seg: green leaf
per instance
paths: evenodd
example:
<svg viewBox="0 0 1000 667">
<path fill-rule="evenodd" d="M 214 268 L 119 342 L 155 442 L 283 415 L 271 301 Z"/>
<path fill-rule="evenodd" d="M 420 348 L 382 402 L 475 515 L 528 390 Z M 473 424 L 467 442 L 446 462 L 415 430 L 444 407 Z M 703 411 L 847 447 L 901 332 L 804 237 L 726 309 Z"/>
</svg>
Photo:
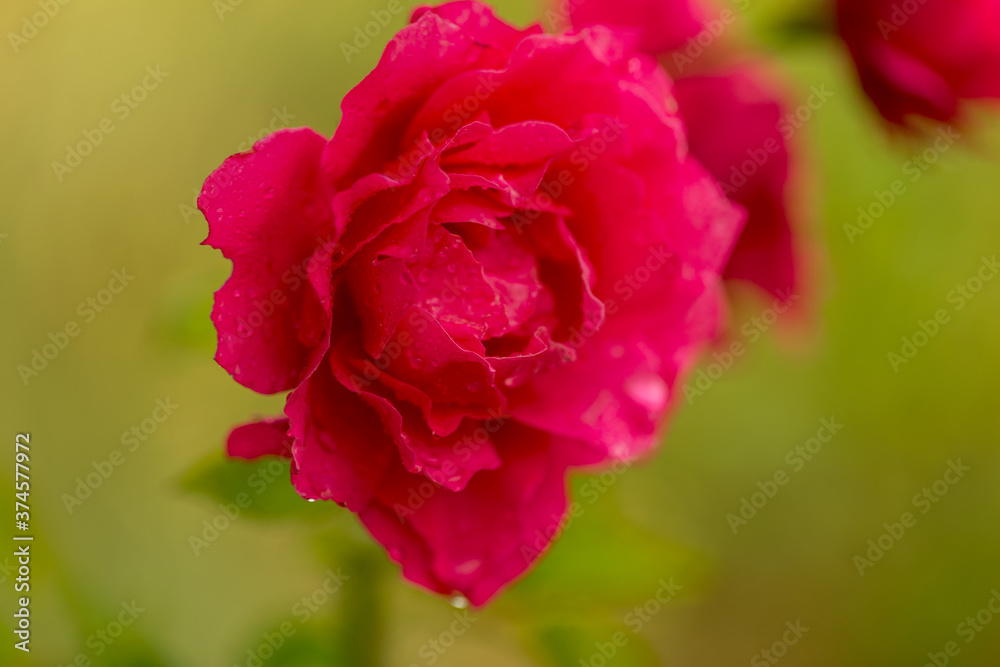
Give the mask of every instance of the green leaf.
<svg viewBox="0 0 1000 667">
<path fill-rule="evenodd" d="M 353 667 L 381 667 L 385 630 L 385 614 L 382 585 L 385 575 L 391 570 L 379 548 L 369 544 L 357 545 L 348 540 L 330 539 L 331 535 L 325 535 L 324 551 L 337 557 L 328 561 L 331 568 L 343 573 L 346 582 L 329 603 L 305 620 L 295 616 L 275 618 L 269 626 L 261 629 L 247 640 L 246 647 L 234 660 L 234 664 L 256 664 L 254 657 L 267 667 L 326 667 L 330 665 L 349 665 Z"/>
<path fill-rule="evenodd" d="M 167 287 L 153 319 L 153 334 L 162 344 L 170 348 L 208 350 L 214 349 L 216 342 L 216 335 L 211 319 L 214 288 L 211 282 L 205 279 L 182 276 Z"/>
<path fill-rule="evenodd" d="M 532 572 L 512 589 L 507 597 L 530 610 L 554 606 L 570 613 L 595 607 L 606 608 L 611 605 L 629 607 L 641 603 L 657 592 L 662 580 L 669 582 L 671 578 L 683 588 L 678 597 L 690 597 L 700 589 L 709 567 L 708 558 L 692 548 L 651 533 L 637 526 L 624 516 L 617 504 L 613 488 L 601 485 L 600 478 L 580 478 L 575 485 L 575 516 L 571 514 L 551 549 L 540 561 Z"/>
<path fill-rule="evenodd" d="M 309 502 L 296 493 L 290 481 L 290 464 L 288 460 L 278 457 L 265 457 L 252 461 L 227 458 L 219 453 L 214 453 L 194 466 L 182 479 L 181 486 L 187 491 L 203 495 L 218 504 L 238 506 L 242 515 L 260 518 L 291 518 L 328 519 L 338 514 L 339 506 L 328 502 Z"/>
<path fill-rule="evenodd" d="M 613 665 L 617 667 L 644 667 L 659 663 L 656 654 L 643 637 L 621 623 L 593 619 L 582 623 L 567 624 L 563 623 L 544 624 L 532 630 L 528 642 L 543 663 L 555 667 L 578 667 L 582 665 Z"/>
</svg>

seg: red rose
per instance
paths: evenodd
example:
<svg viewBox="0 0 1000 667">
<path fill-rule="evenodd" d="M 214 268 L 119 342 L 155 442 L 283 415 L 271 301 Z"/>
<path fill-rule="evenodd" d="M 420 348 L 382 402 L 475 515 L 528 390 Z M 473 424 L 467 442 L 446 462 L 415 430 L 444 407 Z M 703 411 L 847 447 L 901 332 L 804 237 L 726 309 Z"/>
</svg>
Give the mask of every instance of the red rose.
<svg viewBox="0 0 1000 667">
<path fill-rule="evenodd" d="M 758 68 L 749 64 L 712 70 L 707 73 L 676 79 L 676 93 L 680 110 L 688 131 L 691 152 L 721 184 L 725 194 L 748 210 L 747 223 L 724 274 L 725 278 L 752 282 L 783 301 L 789 301 L 799 286 L 795 242 L 787 200 L 790 171 L 790 140 L 797 127 L 788 121 L 786 108 Z"/>
<path fill-rule="evenodd" d="M 557 531 L 567 507 L 567 473 L 573 468 L 635 459 L 656 443 L 679 377 L 716 330 L 720 276 L 743 221 L 711 177 L 689 156 L 669 80 L 653 61 L 632 52 L 610 31 L 596 26 L 564 36 L 514 29 L 476 2 L 456 2 L 414 13 L 414 21 L 391 41 L 377 66 L 343 101 L 343 120 L 331 141 L 306 128 L 279 132 L 227 161 L 208 181 L 198 203 L 211 224 L 207 243 L 234 261 L 233 275 L 217 293 L 213 318 L 219 333 L 218 361 L 241 384 L 264 393 L 290 390 L 284 418 L 238 427 L 229 438 L 229 454 L 247 458 L 284 452 L 286 433 L 292 437 L 292 482 L 305 498 L 332 500 L 352 509 L 413 581 L 440 593 L 461 592 L 478 606 L 530 566 Z"/>
<path fill-rule="evenodd" d="M 887 121 L 903 126 L 911 116 L 921 116 L 943 122 L 951 122 L 959 114 L 961 99 L 1000 98 L 1000 0 L 837 0 L 839 31 L 855 62 L 864 90 Z"/>
</svg>

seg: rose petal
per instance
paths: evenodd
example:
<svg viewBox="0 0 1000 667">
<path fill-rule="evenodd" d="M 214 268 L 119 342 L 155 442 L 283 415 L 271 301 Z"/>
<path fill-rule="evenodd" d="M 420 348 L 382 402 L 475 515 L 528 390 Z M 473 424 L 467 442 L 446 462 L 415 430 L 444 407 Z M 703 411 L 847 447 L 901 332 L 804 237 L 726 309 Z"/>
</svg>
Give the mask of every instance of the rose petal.
<svg viewBox="0 0 1000 667">
<path fill-rule="evenodd" d="M 659 54 L 674 50 L 702 31 L 705 21 L 704 11 L 698 2 L 691 0 L 587 0 L 578 4 L 566 18 L 578 26 L 602 23 L 631 31 L 637 36 L 639 49 L 652 54 Z"/>
<path fill-rule="evenodd" d="M 756 70 L 745 66 L 708 75 L 683 78 L 676 83 L 677 98 L 688 129 L 691 152 L 723 186 L 729 198 L 743 205 L 748 211 L 747 222 L 726 269 L 725 277 L 753 282 L 773 295 L 785 298 L 797 290 L 796 266 L 789 215 L 786 205 L 786 188 L 789 176 L 789 155 L 787 143 L 780 130 L 784 109 L 774 93 L 767 90 Z"/>
<path fill-rule="evenodd" d="M 898 5 L 887 0 L 839 0 L 836 4 L 838 29 L 854 60 L 863 88 L 884 118 L 890 122 L 909 129 L 918 129 L 912 122 L 912 116 L 923 116 L 939 122 L 956 122 L 961 112 L 961 101 L 985 98 L 1000 99 L 1000 5 L 992 0 L 933 0 L 920 3 L 919 11 L 906 13 L 904 21 L 897 21 L 896 13 L 902 13 Z"/>
<path fill-rule="evenodd" d="M 198 205 L 209 221 L 210 233 L 204 243 L 222 251 L 223 255 L 233 261 L 233 274 L 216 294 L 212 317 L 218 331 L 217 360 L 239 383 L 261 393 L 273 393 L 290 389 L 300 381 L 310 361 L 310 355 L 323 341 L 328 318 L 322 304 L 329 296 L 317 291 L 307 277 L 312 255 L 326 256 L 337 237 L 330 207 L 331 192 L 320 175 L 319 159 L 327 140 L 309 129 L 279 131 L 257 143 L 251 152 L 232 156 L 206 181 Z"/>
<path fill-rule="evenodd" d="M 574 466 L 593 464 L 598 459 L 588 448 L 509 422 L 495 435 L 504 462 L 497 470 L 478 473 L 463 491 L 456 493 L 442 489 L 422 495 L 424 479 L 397 468 L 380 487 L 377 501 L 360 514 L 361 520 L 403 568 L 403 574 L 412 581 L 442 593 L 461 592 L 473 605 L 481 606 L 522 573 L 546 550 L 562 522 L 567 508 L 567 471 Z"/>
<path fill-rule="evenodd" d="M 395 438 L 404 465 L 409 472 L 426 475 L 431 481 L 452 491 L 462 491 L 477 472 L 499 468 L 501 462 L 490 435 L 504 420 L 500 417 L 490 420 L 464 420 L 454 432 L 445 436 L 437 436 L 430 431 L 419 410 L 404 403 L 395 403 L 371 392 L 361 392 L 361 396 L 381 414 L 384 425 Z"/>
<path fill-rule="evenodd" d="M 289 423 L 287 418 L 272 419 L 244 424 L 233 429 L 227 439 L 227 452 L 230 457 L 252 460 L 264 456 L 272 455 L 290 458 L 292 449 L 292 438 L 288 435 Z"/>
<path fill-rule="evenodd" d="M 458 26 L 477 43 L 484 44 L 509 52 L 525 35 L 540 33 L 542 28 L 536 25 L 523 30 L 516 29 L 496 17 L 491 7 L 475 0 L 460 0 L 435 6 L 422 6 L 415 9 L 412 18 L 415 22 L 425 14 L 430 12 Z"/>
<path fill-rule="evenodd" d="M 334 501 L 353 511 L 360 511 L 370 502 L 383 475 L 398 456 L 391 438 L 386 432 L 377 413 L 367 404 L 333 378 L 328 366 L 323 364 L 289 396 L 285 410 L 290 422 L 289 434 L 294 438 L 292 482 L 299 494 L 308 499 Z"/>
<path fill-rule="evenodd" d="M 339 187 L 345 187 L 364 175 L 380 171 L 386 155 L 397 155 L 410 117 L 426 97 L 446 80 L 470 69 L 493 67 L 506 61 L 508 55 L 503 49 L 475 41 L 474 35 L 434 12 L 429 11 L 418 14 L 414 23 L 405 27 L 391 40 L 374 70 L 344 97 L 342 104 L 342 121 L 323 157 L 324 168 L 332 182 Z M 428 133 L 436 142 L 439 135 Z"/>
</svg>

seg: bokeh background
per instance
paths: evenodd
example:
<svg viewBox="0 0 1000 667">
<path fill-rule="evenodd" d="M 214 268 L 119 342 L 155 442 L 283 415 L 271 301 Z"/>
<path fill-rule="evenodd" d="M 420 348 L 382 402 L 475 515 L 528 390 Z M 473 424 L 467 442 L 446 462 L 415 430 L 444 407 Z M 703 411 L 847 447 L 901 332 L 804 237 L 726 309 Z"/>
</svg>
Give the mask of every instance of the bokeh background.
<svg viewBox="0 0 1000 667">
<path fill-rule="evenodd" d="M 0 492 L 11 499 L 14 435 L 32 433 L 33 637 L 30 657 L 13 650 L 12 546 L 0 546 L 2 665 L 285 666 L 640 666 L 710 667 L 775 664 L 792 666 L 923 665 L 953 640 L 961 649 L 949 664 L 985 667 L 1000 664 L 1000 616 L 972 636 L 958 624 L 983 610 L 1000 584 L 1000 410 L 1000 278 L 989 282 L 959 311 L 948 295 L 1000 249 L 1000 122 L 983 112 L 915 183 L 903 170 L 925 144 L 889 135 L 859 92 L 845 54 L 833 39 L 774 29 L 816 2 L 753 0 L 732 31 L 776 58 L 798 103 L 818 84 L 834 93 L 795 136 L 808 159 L 794 195 L 820 252 L 810 318 L 776 325 L 756 341 L 738 332 L 770 304 L 748 292 L 732 314 L 735 337 L 747 343 L 747 353 L 679 411 L 657 456 L 617 476 L 575 479 L 581 510 L 540 566 L 485 610 L 471 614 L 407 584 L 346 510 L 297 502 L 284 477 L 250 464 L 223 464 L 221 449 L 227 429 L 253 415 L 280 412 L 282 397 L 260 397 L 238 386 L 212 361 L 211 294 L 229 275 L 229 262 L 200 244 L 208 230 L 193 201 L 200 182 L 223 158 L 278 127 L 309 125 L 330 136 L 338 125 L 340 98 L 371 69 L 392 33 L 405 23 L 412 1 L 348 63 L 341 47 L 386 1 L 307 2 L 70 0 L 16 52 L 7 35 L 40 9 L 34 0 L 5 0 L 0 7 L 0 87 L 5 101 L 0 108 L 0 406 L 5 456 Z M 886 358 L 940 308 L 952 319 L 897 373 Z M 844 230 L 898 178 L 908 190 L 852 244 Z M 735 535 L 728 517 L 780 470 L 790 479 Z M 57 174 L 52 165 L 107 117 L 115 129 L 69 173 Z M 908 510 L 917 522 L 861 575 L 855 560 Z M 36 377 L 17 372 L 71 320 L 81 330 Z M 912 500 L 959 460 L 971 469 L 924 513 Z M 802 468 L 785 457 L 815 436 L 824 418 L 844 425 Z M 178 407 L 131 452 L 121 435 L 152 417 L 158 398 Z M 117 449 L 124 460 L 78 504 L 66 500 Z M 217 534 L 206 528 L 227 501 L 244 491 L 254 502 Z M 541 15 L 535 0 L 498 0 L 499 15 L 523 25 Z M 146 78 L 147 66 L 166 75 L 133 110 L 116 101 Z M 100 297 L 117 269 L 135 277 L 97 313 L 79 305 Z M 123 604 L 143 610 L 114 639 Z M 650 603 L 670 581 L 681 590 L 666 604 Z M 796 644 L 779 647 L 788 624 L 801 627 Z"/>
</svg>

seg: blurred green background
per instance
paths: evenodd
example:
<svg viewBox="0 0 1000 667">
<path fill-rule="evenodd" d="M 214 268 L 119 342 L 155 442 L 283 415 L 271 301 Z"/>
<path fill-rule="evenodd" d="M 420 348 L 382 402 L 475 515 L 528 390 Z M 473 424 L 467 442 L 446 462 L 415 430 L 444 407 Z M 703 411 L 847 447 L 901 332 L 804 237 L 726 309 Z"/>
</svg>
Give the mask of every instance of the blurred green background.
<svg viewBox="0 0 1000 667">
<path fill-rule="evenodd" d="M 368 72 L 414 2 L 347 64 L 340 45 L 388 3 L 378 0 L 267 3 L 197 0 L 157 3 L 69 0 L 26 43 L 10 43 L 40 6 L 33 0 L 6 0 L 0 8 L 5 43 L 0 50 L 0 305 L 3 315 L 0 411 L 12 469 L 14 435 L 27 430 L 32 435 L 33 635 L 30 658 L 13 649 L 12 546 L 0 546 L 4 636 L 0 665 L 285 666 L 349 665 L 538 666 L 923 665 L 953 640 L 961 650 L 950 665 L 1000 665 L 1000 617 L 964 632 L 958 624 L 980 612 L 1000 585 L 1000 471 L 998 401 L 1000 279 L 987 283 L 960 311 L 948 295 L 1000 249 L 1000 122 L 985 115 L 914 184 L 904 165 L 924 145 L 888 136 L 856 87 L 848 61 L 833 42 L 778 39 L 769 26 L 791 10 L 789 1 L 757 0 L 739 14 L 745 39 L 778 57 L 794 91 L 824 84 L 835 94 L 797 134 L 812 175 L 795 188 L 821 253 L 812 326 L 788 346 L 789 327 L 777 327 L 753 342 L 738 331 L 769 304 L 743 300 L 731 317 L 747 353 L 674 418 L 666 443 L 653 459 L 618 476 L 574 480 L 582 511 L 538 568 L 482 612 L 471 615 L 407 584 L 346 510 L 296 502 L 281 471 L 274 477 L 258 465 L 220 464 L 227 429 L 255 414 L 277 414 L 283 399 L 257 396 L 235 384 L 212 360 L 211 295 L 231 270 L 219 253 L 199 245 L 207 226 L 193 208 L 196 188 L 223 158 L 277 127 L 309 125 L 330 136 L 338 125 L 340 98 Z M 843 229 L 897 179 L 906 179 L 907 192 L 852 243 Z M 951 320 L 896 373 L 887 357 L 941 308 Z M 856 559 L 908 510 L 917 522 L 860 575 Z M 105 119 L 115 128 L 68 174 L 52 166 Z M 36 377 L 18 372 L 70 322 L 81 328 Z M 782 470 L 789 479 L 744 526 L 733 522 L 742 505 Z M 913 500 L 958 461 L 970 469 L 934 503 Z M 219 503 L 241 491 L 254 502 L 214 537 L 204 522 L 221 524 Z M 66 499 L 117 450 L 120 464 L 79 504 Z M 844 427 L 808 461 L 792 456 L 831 418 Z M 532 0 L 495 2 L 501 17 L 524 25 L 541 13 Z M 156 429 L 130 451 L 121 436 L 144 423 Z M 134 277 L 118 295 L 102 291 L 121 270 Z M 150 420 L 160 398 L 177 406 L 162 424 Z M 120 99 L 146 78 L 145 99 L 130 106 Z M 122 604 L 143 610 L 118 634 Z M 655 597 L 671 581 L 681 590 L 662 606 Z M 0 492 L 11 499 L 10 473 L 3 473 Z"/>
</svg>

